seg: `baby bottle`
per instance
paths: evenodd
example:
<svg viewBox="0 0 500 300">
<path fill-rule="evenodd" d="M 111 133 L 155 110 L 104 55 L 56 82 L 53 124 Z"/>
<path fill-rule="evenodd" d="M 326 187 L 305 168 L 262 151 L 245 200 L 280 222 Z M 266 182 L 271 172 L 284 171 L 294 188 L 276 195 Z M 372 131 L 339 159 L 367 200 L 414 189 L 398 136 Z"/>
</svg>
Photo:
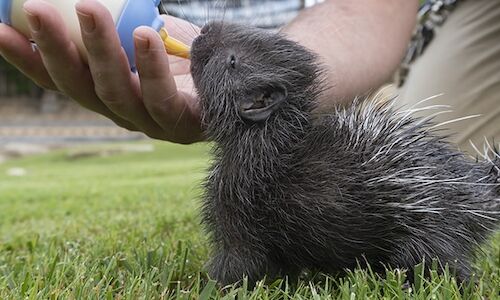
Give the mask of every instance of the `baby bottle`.
<svg viewBox="0 0 500 300">
<path fill-rule="evenodd" d="M 143 25 L 151 27 L 156 31 L 160 31 L 164 24 L 163 20 L 159 17 L 159 12 L 157 8 L 161 0 L 99 0 L 110 12 L 116 27 L 122 46 L 125 50 L 132 69 L 134 69 L 135 65 L 133 34 L 134 29 Z M 85 61 L 87 56 L 85 48 L 82 41 L 79 24 L 75 9 L 75 5 L 78 0 L 44 0 L 54 5 L 61 15 L 68 29 L 71 40 L 76 44 Z M 31 36 L 27 18 L 23 9 L 23 5 L 27 0 L 0 0 L 0 21 L 11 26 L 29 38 Z M 189 48 L 168 36 L 164 30 L 161 35 L 168 51 L 168 46 L 173 47 L 172 52 L 184 53 L 184 57 L 188 52 Z"/>
</svg>

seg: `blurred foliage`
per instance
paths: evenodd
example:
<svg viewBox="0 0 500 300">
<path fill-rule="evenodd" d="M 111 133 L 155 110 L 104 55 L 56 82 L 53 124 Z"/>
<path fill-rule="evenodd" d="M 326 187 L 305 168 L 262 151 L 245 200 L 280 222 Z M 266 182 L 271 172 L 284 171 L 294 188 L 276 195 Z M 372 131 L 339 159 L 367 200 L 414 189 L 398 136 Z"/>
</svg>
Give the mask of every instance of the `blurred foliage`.
<svg viewBox="0 0 500 300">
<path fill-rule="evenodd" d="M 10 64 L 0 57 L 0 97 L 5 96 L 13 96 L 26 95 L 34 97 L 40 97 L 43 91 L 40 87 L 36 86 L 32 81 L 25 76 L 14 67 Z"/>
</svg>

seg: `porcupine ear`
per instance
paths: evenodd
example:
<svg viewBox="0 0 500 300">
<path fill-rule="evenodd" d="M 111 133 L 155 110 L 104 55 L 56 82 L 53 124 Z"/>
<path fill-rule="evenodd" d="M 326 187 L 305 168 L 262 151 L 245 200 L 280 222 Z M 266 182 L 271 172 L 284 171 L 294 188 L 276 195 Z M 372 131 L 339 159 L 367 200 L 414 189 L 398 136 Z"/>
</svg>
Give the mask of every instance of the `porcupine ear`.
<svg viewBox="0 0 500 300">
<path fill-rule="evenodd" d="M 253 122 L 260 122 L 264 121 L 275 111 L 280 107 L 280 104 L 284 102 L 287 97 L 287 90 L 283 85 L 279 84 L 256 89 L 253 93 L 245 96 L 239 103 L 239 112 L 241 117 L 245 120 Z"/>
</svg>

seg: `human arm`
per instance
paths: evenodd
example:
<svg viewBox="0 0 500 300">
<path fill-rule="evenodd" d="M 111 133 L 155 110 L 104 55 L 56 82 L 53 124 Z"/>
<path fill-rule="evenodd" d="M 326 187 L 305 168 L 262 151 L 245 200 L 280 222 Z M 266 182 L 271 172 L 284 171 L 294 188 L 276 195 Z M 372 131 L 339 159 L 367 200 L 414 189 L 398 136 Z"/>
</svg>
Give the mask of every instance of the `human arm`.
<svg viewBox="0 0 500 300">
<path fill-rule="evenodd" d="M 389 79 L 400 63 L 407 47 L 415 24 L 419 0 L 366 0 L 362 1 L 342 0 L 328 0 L 303 11 L 282 30 L 287 35 L 318 54 L 326 71 L 327 81 L 331 87 L 323 96 L 321 106 L 328 106 L 336 102 L 347 102 L 354 98 L 380 86 Z"/>
</svg>

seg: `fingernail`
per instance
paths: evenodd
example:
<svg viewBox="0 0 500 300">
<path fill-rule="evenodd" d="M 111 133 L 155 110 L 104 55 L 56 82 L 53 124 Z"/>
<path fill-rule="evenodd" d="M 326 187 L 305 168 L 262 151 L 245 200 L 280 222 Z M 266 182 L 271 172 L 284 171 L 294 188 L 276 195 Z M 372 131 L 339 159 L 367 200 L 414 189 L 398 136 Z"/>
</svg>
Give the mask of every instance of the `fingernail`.
<svg viewBox="0 0 500 300">
<path fill-rule="evenodd" d="M 148 39 L 140 38 L 142 37 L 135 36 L 134 42 L 135 40 L 135 45 L 136 49 L 140 50 L 145 51 L 149 50 L 150 44 Z"/>
<path fill-rule="evenodd" d="M 40 31 L 41 27 L 41 23 L 39 17 L 33 14 L 26 10 L 25 11 L 31 31 L 36 33 L 36 32 Z"/>
<path fill-rule="evenodd" d="M 96 26 L 95 21 L 92 15 L 85 14 L 81 12 L 77 11 L 77 13 L 82 30 L 87 33 L 91 33 L 95 30 Z"/>
</svg>

